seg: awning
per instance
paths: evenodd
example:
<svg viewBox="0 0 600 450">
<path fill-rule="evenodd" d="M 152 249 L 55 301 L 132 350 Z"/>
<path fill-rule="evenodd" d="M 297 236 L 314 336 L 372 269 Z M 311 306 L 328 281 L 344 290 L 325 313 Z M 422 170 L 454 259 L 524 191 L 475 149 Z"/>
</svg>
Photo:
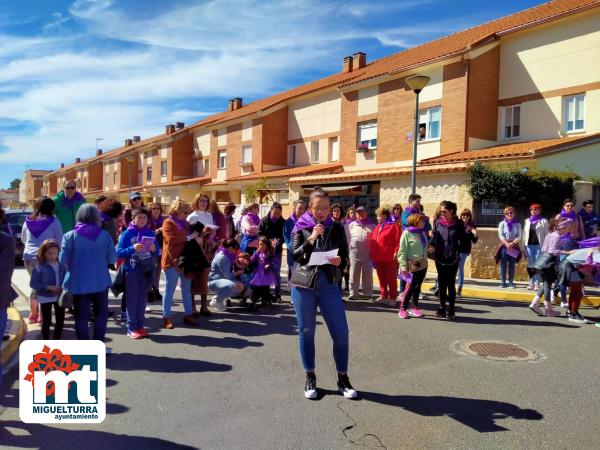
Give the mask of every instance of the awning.
<svg viewBox="0 0 600 450">
<path fill-rule="evenodd" d="M 305 187 L 303 188 L 309 190 L 318 187 L 322 189 L 327 192 L 331 192 L 354 189 L 362 186 L 360 185 L 347 185 L 335 186 L 331 186 L 315 185 L 317 186 L 309 187 Z"/>
</svg>

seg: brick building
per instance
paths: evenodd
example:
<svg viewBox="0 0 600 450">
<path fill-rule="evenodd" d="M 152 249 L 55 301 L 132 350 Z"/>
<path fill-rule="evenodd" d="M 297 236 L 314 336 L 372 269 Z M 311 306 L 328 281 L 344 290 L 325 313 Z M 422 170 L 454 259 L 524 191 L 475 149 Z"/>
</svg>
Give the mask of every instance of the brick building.
<svg viewBox="0 0 600 450">
<path fill-rule="evenodd" d="M 52 171 L 48 170 L 37 170 L 29 169 L 24 172 L 20 187 L 19 202 L 30 207 L 34 205 L 36 199 L 43 194 L 43 182 L 44 176 L 48 175 Z"/>
</svg>

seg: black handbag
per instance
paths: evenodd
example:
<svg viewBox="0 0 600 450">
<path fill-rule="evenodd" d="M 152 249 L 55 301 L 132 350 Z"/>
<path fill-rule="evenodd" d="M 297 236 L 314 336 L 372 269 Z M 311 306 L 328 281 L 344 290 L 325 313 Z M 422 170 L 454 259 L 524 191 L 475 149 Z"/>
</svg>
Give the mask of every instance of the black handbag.
<svg viewBox="0 0 600 450">
<path fill-rule="evenodd" d="M 310 289 L 314 289 L 316 280 L 317 270 L 318 266 L 313 266 L 312 268 L 308 268 L 308 266 L 303 266 L 296 262 L 293 267 L 290 282 L 293 286 L 305 288 Z"/>
<path fill-rule="evenodd" d="M 546 270 L 552 268 L 557 262 L 557 257 L 549 253 L 545 252 L 541 252 L 541 253 L 534 263 L 534 269 L 539 270 Z"/>
</svg>

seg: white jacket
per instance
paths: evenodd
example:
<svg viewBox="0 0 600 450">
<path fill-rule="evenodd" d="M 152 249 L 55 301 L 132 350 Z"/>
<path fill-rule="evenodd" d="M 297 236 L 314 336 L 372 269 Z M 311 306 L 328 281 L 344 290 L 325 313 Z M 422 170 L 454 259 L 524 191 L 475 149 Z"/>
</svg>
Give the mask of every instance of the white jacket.
<svg viewBox="0 0 600 450">
<path fill-rule="evenodd" d="M 545 238 L 549 232 L 549 226 L 548 222 L 545 218 L 541 218 L 535 225 L 535 230 L 540 246 L 543 244 Z M 528 245 L 530 229 L 531 225 L 529 218 L 525 220 L 523 237 L 522 241 L 524 246 Z"/>
</svg>

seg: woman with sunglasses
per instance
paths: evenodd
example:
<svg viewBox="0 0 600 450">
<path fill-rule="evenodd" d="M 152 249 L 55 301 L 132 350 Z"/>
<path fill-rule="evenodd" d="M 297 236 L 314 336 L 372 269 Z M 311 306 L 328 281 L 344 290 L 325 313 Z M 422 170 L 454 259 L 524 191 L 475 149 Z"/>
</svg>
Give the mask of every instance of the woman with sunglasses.
<svg viewBox="0 0 600 450">
<path fill-rule="evenodd" d="M 534 203 L 530 207 L 530 217 L 525 220 L 523 235 L 523 241 L 526 257 L 527 255 L 527 271 L 530 279 L 527 290 L 538 290 L 541 282 L 540 274 L 534 269 L 535 263 L 540 253 L 540 250 L 546 236 L 549 232 L 549 228 L 548 222 L 541 214 L 541 204 Z"/>
<path fill-rule="evenodd" d="M 59 192 L 56 196 L 52 198 L 55 204 L 55 208 L 54 213 L 56 217 L 60 222 L 63 234 L 73 230 L 76 224 L 76 216 L 79 209 L 86 201 L 80 192 L 77 191 L 75 181 L 69 180 L 65 182 L 63 191 Z"/>
<path fill-rule="evenodd" d="M 575 200 L 571 198 L 566 198 L 563 203 L 563 208 L 559 214 L 557 214 L 555 218 L 559 221 L 567 219 L 571 219 L 573 223 L 571 234 L 572 240 L 579 241 L 585 239 L 585 234 L 584 225 L 581 216 L 577 215 L 575 211 Z"/>
<path fill-rule="evenodd" d="M 515 269 L 516 263 L 521 259 L 521 251 L 519 246 L 522 236 L 522 228 L 516 217 L 515 209 L 511 206 L 507 206 L 504 210 L 505 219 L 498 224 L 498 234 L 500 242 L 495 258 L 497 263 L 500 262 L 500 268 L 501 288 L 507 288 L 506 277 L 508 267 L 508 287 L 515 289 L 514 280 Z"/>
<path fill-rule="evenodd" d="M 437 317 L 445 317 L 449 319 L 455 319 L 455 304 L 456 292 L 455 287 L 456 279 L 460 258 L 460 250 L 468 238 L 466 234 L 464 222 L 456 216 L 457 205 L 450 201 L 442 201 L 440 204 L 440 210 L 441 216 L 437 221 L 432 232 L 432 237 L 430 243 L 429 252 L 433 254 L 438 275 L 440 306 L 435 315 Z"/>
<path fill-rule="evenodd" d="M 477 231 L 472 217 L 472 213 L 470 209 L 464 208 L 461 213 L 461 219 L 465 226 L 465 230 L 467 238 L 463 243 L 462 247 L 460 250 L 460 259 L 458 273 L 458 282 L 457 295 L 459 298 L 462 294 L 462 289 L 464 282 L 464 269 L 465 263 L 471 252 L 472 244 L 478 241 Z"/>
</svg>

